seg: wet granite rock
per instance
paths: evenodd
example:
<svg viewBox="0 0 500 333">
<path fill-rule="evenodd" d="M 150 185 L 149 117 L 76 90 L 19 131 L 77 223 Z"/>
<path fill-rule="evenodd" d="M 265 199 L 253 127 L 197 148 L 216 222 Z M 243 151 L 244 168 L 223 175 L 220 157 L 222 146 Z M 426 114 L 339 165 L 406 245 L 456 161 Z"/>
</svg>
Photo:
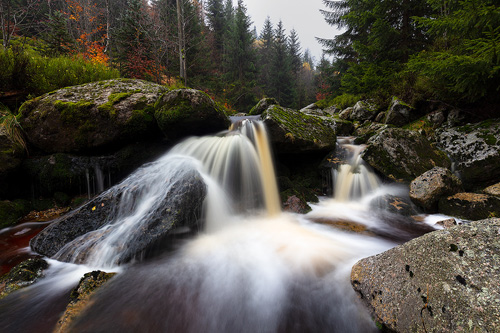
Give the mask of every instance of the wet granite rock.
<svg viewBox="0 0 500 333">
<path fill-rule="evenodd" d="M 53 331 L 55 333 L 71 332 L 71 325 L 74 319 L 84 310 L 87 305 L 91 304 L 91 297 L 98 289 L 109 281 L 117 273 L 108 273 L 101 271 L 92 271 L 84 275 L 77 286 L 72 291 L 70 295 L 70 301 L 63 315 L 62 315 Z"/>
<path fill-rule="evenodd" d="M 436 166 L 446 167 L 450 167 L 450 161 L 444 153 L 434 148 L 424 136 L 414 131 L 397 128 L 386 128 L 373 136 L 367 141 L 367 147 L 364 151 L 362 157 L 367 163 L 387 177 L 396 181 L 409 182 L 426 171 L 431 169 Z"/>
<path fill-rule="evenodd" d="M 438 167 L 434 167 L 434 168 L 424 173 L 415 179 L 410 184 L 410 197 L 413 202 L 424 209 L 428 212 L 437 212 L 438 204 L 440 197 L 449 196 L 457 193 L 462 190 L 462 185 L 460 179 L 451 173 L 449 169 Z"/>
<path fill-rule="evenodd" d="M 457 193 L 455 195 L 439 199 L 439 212 L 447 215 L 454 216 L 469 220 L 476 220 L 500 216 L 500 198 L 484 194 L 472 193 Z"/>
<path fill-rule="evenodd" d="M 360 298 L 367 306 L 380 326 L 390 331 L 401 332 L 500 332 L 500 287 L 498 281 L 500 274 L 500 219 L 487 219 L 439 231 L 432 232 L 377 255 L 363 259 L 353 266 L 351 274 L 351 283 Z"/>
<path fill-rule="evenodd" d="M 43 271 L 48 268 L 48 263 L 44 260 L 40 258 L 32 258 L 22 262 L 11 269 L 11 271 L 0 278 L 0 299 L 5 297 L 14 291 L 33 284 L 39 279 L 44 276 Z"/>
<path fill-rule="evenodd" d="M 120 203 L 127 198 L 140 198 L 145 191 L 149 191 L 148 183 L 141 187 L 143 178 L 137 177 L 134 182 L 126 180 L 104 192 L 100 195 L 79 208 L 56 220 L 30 241 L 31 248 L 38 253 L 63 261 L 79 263 L 85 262 L 93 247 L 104 237 L 119 229 L 122 224 L 112 223 L 105 228 L 100 228 L 124 216 L 129 216 L 137 202 L 128 200 L 126 206 Z M 115 265 L 126 262 L 138 257 L 151 255 L 155 249 L 161 249 L 174 230 L 191 227 L 197 224 L 207 189 L 201 175 L 193 168 L 184 167 L 174 178 L 159 178 L 155 181 L 164 183 L 164 191 L 163 196 L 159 196 L 146 217 L 140 222 L 141 226 L 133 229 L 119 239 L 114 240 L 112 247 L 120 249 L 114 260 Z M 139 169 L 135 174 L 141 175 L 143 170 Z"/>
</svg>

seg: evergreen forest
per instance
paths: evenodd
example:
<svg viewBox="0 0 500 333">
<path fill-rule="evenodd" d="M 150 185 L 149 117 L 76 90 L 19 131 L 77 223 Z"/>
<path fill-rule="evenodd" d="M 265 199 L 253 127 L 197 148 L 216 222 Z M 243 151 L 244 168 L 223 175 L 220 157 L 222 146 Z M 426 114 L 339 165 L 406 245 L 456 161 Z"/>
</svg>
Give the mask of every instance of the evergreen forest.
<svg viewBox="0 0 500 333">
<path fill-rule="evenodd" d="M 318 41 L 324 46 L 324 56 L 315 64 L 308 49 L 303 50 L 296 30 L 286 31 L 281 21 L 275 22 L 268 16 L 263 27 L 254 27 L 243 1 L 221 0 L 3 0 L 0 6 L 1 47 L 0 52 L 0 101 L 15 109 L 26 99 L 66 86 L 115 77 L 139 78 L 175 87 L 191 87 L 205 91 L 229 111 L 246 113 L 262 97 L 274 97 L 281 105 L 298 109 L 316 101 L 321 108 L 334 105 L 340 108 L 352 105 L 361 98 L 374 100 L 382 109 L 395 95 L 412 105 L 424 100 L 435 99 L 466 108 L 478 109 L 491 117 L 499 101 L 500 72 L 500 2 L 493 0 L 412 0 L 399 1 L 323 0 L 324 8 L 318 8 L 332 27 L 340 28 L 342 33 Z"/>
</svg>

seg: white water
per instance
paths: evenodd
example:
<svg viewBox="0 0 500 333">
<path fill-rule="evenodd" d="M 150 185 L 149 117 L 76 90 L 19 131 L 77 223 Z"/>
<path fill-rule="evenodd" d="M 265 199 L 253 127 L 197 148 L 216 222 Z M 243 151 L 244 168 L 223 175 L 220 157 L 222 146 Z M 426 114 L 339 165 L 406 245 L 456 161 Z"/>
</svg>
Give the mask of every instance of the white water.
<svg viewBox="0 0 500 333">
<path fill-rule="evenodd" d="M 324 198 L 307 216 L 279 212 L 275 178 L 270 152 L 262 129 L 256 129 L 251 123 L 244 123 L 239 131 L 222 136 L 191 138 L 172 149 L 169 154 L 137 171 L 125 181 L 108 191 L 118 191 L 122 196 L 121 204 L 101 232 L 97 242 L 92 237 L 91 255 L 87 256 L 86 265 L 96 268 L 106 267 L 107 271 L 123 270 L 94 300 L 93 304 L 75 325 L 74 331 L 137 332 L 178 331 L 191 332 L 296 332 L 311 331 L 368 332 L 376 329 L 365 310 L 359 304 L 349 282 L 350 268 L 358 259 L 392 248 L 396 243 L 379 238 L 340 230 L 312 222 L 321 220 L 354 222 L 395 236 L 401 231 L 386 222 L 386 215 L 376 215 L 368 203 L 374 195 L 392 192 L 392 188 L 380 187 L 375 175 L 362 162 L 356 147 L 352 146 L 355 158 L 335 176 L 335 198 Z M 116 268 L 114 259 L 122 246 L 135 240 L 127 238 L 130 228 L 138 228 L 175 179 L 187 168 L 186 163 L 199 169 L 208 187 L 205 216 L 205 231 L 172 254 L 167 254 L 140 265 Z M 19 330 L 27 319 L 21 316 L 14 325 L 0 314 L 0 328 L 7 332 Z M 47 297 L 53 292 L 39 284 L 28 288 L 25 292 Z M 70 245 L 65 255 L 78 257 L 79 249 Z M 82 276 L 82 266 L 68 264 L 70 268 Z M 46 284 L 59 283 L 57 279 L 47 279 Z M 67 278 L 68 283 L 74 285 L 76 280 Z M 41 320 L 34 315 L 30 320 Z"/>
</svg>

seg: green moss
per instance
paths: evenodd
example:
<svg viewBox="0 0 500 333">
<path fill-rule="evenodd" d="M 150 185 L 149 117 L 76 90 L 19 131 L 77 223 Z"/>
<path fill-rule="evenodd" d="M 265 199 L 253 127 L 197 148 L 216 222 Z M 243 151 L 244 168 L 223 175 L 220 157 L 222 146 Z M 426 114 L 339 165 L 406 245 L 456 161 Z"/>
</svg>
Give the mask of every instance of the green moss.
<svg viewBox="0 0 500 333">
<path fill-rule="evenodd" d="M 318 117 L 307 115 L 297 111 L 283 108 L 274 104 L 269 110 L 270 111 L 263 114 L 263 117 L 269 117 L 274 121 L 279 124 L 281 128 L 286 130 L 286 134 L 287 138 L 293 137 L 295 139 L 302 139 L 315 142 L 329 142 L 336 139 L 330 135 L 334 133 L 328 133 L 322 130 L 324 127 L 322 119 Z"/>
<path fill-rule="evenodd" d="M 62 122 L 68 124 L 74 124 L 78 126 L 80 124 L 89 118 L 89 109 L 93 107 L 94 103 L 88 101 L 70 102 L 64 102 L 59 100 L 54 102 L 54 106 L 60 113 Z"/>
<path fill-rule="evenodd" d="M 9 273 L 5 275 L 0 278 L 0 285 L 3 285 L 3 287 L 0 291 L 0 299 L 3 298 L 9 294 L 14 291 L 32 284 L 38 279 L 43 276 L 43 270 L 48 268 L 48 263 L 44 260 L 39 258 L 27 259 L 29 260 L 24 261 L 13 268 Z"/>
<path fill-rule="evenodd" d="M 154 123 L 154 117 L 152 114 L 152 107 L 141 110 L 133 110 L 132 115 L 127 121 L 125 125 L 125 133 L 127 134 L 142 133 L 146 133 L 151 128 Z"/>
</svg>

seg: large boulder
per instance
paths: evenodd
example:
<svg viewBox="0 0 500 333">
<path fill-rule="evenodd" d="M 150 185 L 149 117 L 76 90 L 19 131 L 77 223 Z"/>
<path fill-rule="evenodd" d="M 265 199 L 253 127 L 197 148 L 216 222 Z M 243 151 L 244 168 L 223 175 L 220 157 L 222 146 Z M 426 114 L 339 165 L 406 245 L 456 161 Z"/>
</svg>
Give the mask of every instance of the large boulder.
<svg viewBox="0 0 500 333">
<path fill-rule="evenodd" d="M 19 121 L 25 131 L 30 144 L 48 153 L 61 152 L 86 152 L 107 149 L 116 149 L 134 141 L 150 137 L 159 132 L 155 123 L 153 114 L 155 101 L 168 89 L 160 85 L 140 80 L 124 79 L 114 79 L 105 81 L 95 82 L 61 89 L 25 102 L 20 109 Z"/>
<path fill-rule="evenodd" d="M 327 152 L 335 149 L 336 142 L 335 125 L 334 121 L 321 118 L 316 116 L 307 115 L 299 111 L 294 110 L 281 107 L 277 105 L 272 105 L 262 114 L 262 118 L 267 128 L 269 134 L 269 138 L 274 148 L 276 153 L 293 153 L 316 152 Z"/>
<path fill-rule="evenodd" d="M 436 212 L 439 199 L 444 196 L 449 196 L 460 192 L 462 185 L 460 179 L 451 173 L 449 169 L 438 167 L 434 167 L 434 168 L 424 173 L 415 179 L 410 184 L 410 197 L 413 202 L 424 209 L 429 212 Z"/>
<path fill-rule="evenodd" d="M 364 150 L 363 155 L 364 160 L 377 170 L 387 177 L 397 181 L 409 182 L 426 171 L 436 166 L 446 167 L 450 167 L 450 162 L 446 155 L 433 147 L 427 139 L 417 132 L 398 128 L 386 128 L 369 139 L 367 148 Z"/>
<path fill-rule="evenodd" d="M 161 130 L 167 138 L 174 140 L 188 136 L 209 134 L 228 129 L 231 123 L 229 119 L 222 109 L 204 92 L 192 89 L 177 89 L 162 95 L 155 105 L 155 117 Z"/>
<path fill-rule="evenodd" d="M 358 101 L 354 106 L 349 116 L 350 120 L 358 121 L 363 122 L 367 120 L 373 120 L 377 115 L 377 106 L 367 101 Z"/>
<path fill-rule="evenodd" d="M 119 264 L 140 256 L 149 255 L 156 247 L 161 248 L 173 230 L 180 228 L 191 227 L 198 222 L 206 192 L 206 186 L 201 176 L 192 165 L 185 163 L 179 165 L 166 163 L 161 159 L 138 170 L 123 182 L 111 188 L 81 207 L 69 213 L 51 224 L 30 241 L 33 250 L 46 256 L 69 262 L 85 262 L 94 247 L 111 240 L 112 248 L 119 249 L 114 258 L 112 264 Z M 123 233 L 123 229 L 131 218 L 136 220 L 138 216 L 142 217 Z M 149 205 L 145 211 L 140 209 L 140 204 Z M 174 167 L 176 172 L 160 172 Z M 120 237 L 116 238 L 117 232 L 121 232 Z"/>
<path fill-rule="evenodd" d="M 361 299 L 368 307 L 379 324 L 390 331 L 401 332 L 497 332 L 500 328 L 500 288 L 497 280 L 500 275 L 499 255 L 500 251 L 499 233 L 500 219 L 488 219 L 427 234 L 380 254 L 361 260 L 353 266 L 351 274 L 351 284 Z"/>
<path fill-rule="evenodd" d="M 438 145 L 446 152 L 455 163 L 456 169 L 460 176 L 466 189 L 475 189 L 494 184 L 500 179 L 500 119 L 496 119 L 443 130 L 437 136 Z"/>
<path fill-rule="evenodd" d="M 411 106 L 403 102 L 396 97 L 393 97 L 389 109 L 386 114 L 384 122 L 386 124 L 390 124 L 401 127 L 402 126 L 409 123 L 416 118 L 415 109 Z"/>
<path fill-rule="evenodd" d="M 486 194 L 468 193 L 458 193 L 452 196 L 441 198 L 439 201 L 439 211 L 440 213 L 469 220 L 477 220 L 492 217 L 500 217 L 500 197 L 492 196 Z"/>
</svg>

